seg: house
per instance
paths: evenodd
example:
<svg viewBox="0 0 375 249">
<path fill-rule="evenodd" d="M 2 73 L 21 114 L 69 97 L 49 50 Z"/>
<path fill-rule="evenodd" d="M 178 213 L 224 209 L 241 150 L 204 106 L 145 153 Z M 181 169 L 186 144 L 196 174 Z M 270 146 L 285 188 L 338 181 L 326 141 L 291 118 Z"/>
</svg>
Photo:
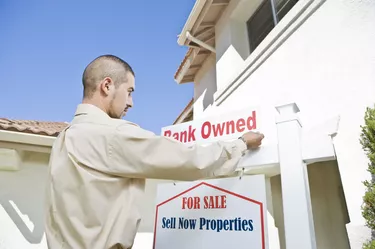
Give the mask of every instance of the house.
<svg viewBox="0 0 375 249">
<path fill-rule="evenodd" d="M 304 127 L 311 128 L 336 115 L 340 115 L 340 125 L 338 134 L 334 139 L 337 158 L 337 163 L 322 163 L 308 166 L 309 178 L 316 239 L 318 249 L 345 248 L 360 249 L 364 241 L 370 238 L 370 233 L 361 214 L 362 197 L 365 190 L 362 182 L 370 177 L 366 170 L 368 162 L 359 142 L 360 127 L 363 123 L 365 108 L 375 103 L 375 50 L 374 46 L 375 34 L 373 27 L 375 20 L 375 1 L 328 0 L 197 0 L 178 38 L 178 45 L 186 46 L 188 50 L 174 77 L 178 84 L 194 83 L 194 97 L 174 124 L 182 123 L 185 117 L 193 114 L 193 120 L 229 112 L 249 106 L 261 106 L 271 111 L 277 103 L 296 102 L 302 111 L 300 117 Z M 282 213 L 280 175 L 271 178 L 273 199 L 275 228 L 279 238 L 274 248 L 286 248 Z"/>
<path fill-rule="evenodd" d="M 48 122 L 24 120 L 13 120 L 0 118 L 0 229 L 0 248 L 9 248 L 13 249 L 24 248 L 46 248 L 44 233 L 44 197 L 50 151 L 55 138 L 67 125 L 67 123 L 61 122 Z"/>
</svg>

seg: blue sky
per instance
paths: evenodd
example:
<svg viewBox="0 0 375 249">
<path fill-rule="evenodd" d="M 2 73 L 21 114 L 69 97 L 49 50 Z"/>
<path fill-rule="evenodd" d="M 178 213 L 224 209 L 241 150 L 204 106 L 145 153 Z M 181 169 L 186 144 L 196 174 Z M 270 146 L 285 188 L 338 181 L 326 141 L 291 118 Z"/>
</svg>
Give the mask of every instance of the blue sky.
<svg viewBox="0 0 375 249">
<path fill-rule="evenodd" d="M 176 85 L 173 76 L 184 56 L 187 48 L 178 46 L 177 38 L 194 4 L 195 0 L 166 0 L 160 1 L 142 0 L 130 1 L 118 0 L 104 1 L 74 0 L 54 1 L 0 0 L 0 72 L 1 80 L 0 117 L 53 121 L 70 121 L 82 97 L 81 75 L 86 65 L 97 56 L 103 54 L 113 54 L 119 56 L 131 64 L 136 74 L 136 91 L 134 95 L 135 105 L 126 118 L 158 134 L 161 128 L 172 123 L 193 96 L 193 84 Z"/>
</svg>

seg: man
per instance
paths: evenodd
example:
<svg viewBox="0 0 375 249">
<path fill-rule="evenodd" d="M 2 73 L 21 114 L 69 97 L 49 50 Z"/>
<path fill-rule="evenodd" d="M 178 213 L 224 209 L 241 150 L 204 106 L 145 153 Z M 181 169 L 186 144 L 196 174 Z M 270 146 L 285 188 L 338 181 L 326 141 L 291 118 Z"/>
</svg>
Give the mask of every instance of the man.
<svg viewBox="0 0 375 249">
<path fill-rule="evenodd" d="M 133 105 L 132 94 L 135 89 L 134 72 L 126 62 L 113 55 L 105 55 L 97 58 L 88 65 L 83 74 L 84 97 L 82 103 L 78 107 L 71 123 L 57 138 L 52 149 L 49 168 L 49 179 L 47 191 L 46 220 L 46 235 L 49 248 L 56 249 L 64 248 L 83 249 L 131 248 L 141 219 L 139 211 L 146 178 L 152 178 L 182 180 L 194 180 L 233 173 L 242 154 L 247 149 L 259 147 L 264 136 L 262 134 L 249 132 L 236 141 L 228 143 L 218 142 L 206 147 L 197 146 L 189 147 L 173 139 L 156 135 L 130 122 L 121 119 Z"/>
</svg>

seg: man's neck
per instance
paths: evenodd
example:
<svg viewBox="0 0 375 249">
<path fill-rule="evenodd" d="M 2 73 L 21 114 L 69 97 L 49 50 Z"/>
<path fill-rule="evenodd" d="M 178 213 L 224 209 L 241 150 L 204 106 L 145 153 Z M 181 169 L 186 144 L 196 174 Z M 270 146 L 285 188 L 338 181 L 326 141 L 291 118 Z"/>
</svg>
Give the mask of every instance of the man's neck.
<svg viewBox="0 0 375 249">
<path fill-rule="evenodd" d="M 93 105 L 100 109 L 104 112 L 107 113 L 107 111 L 102 102 L 94 99 L 91 99 L 85 98 L 82 100 L 82 104 L 88 104 Z"/>
</svg>

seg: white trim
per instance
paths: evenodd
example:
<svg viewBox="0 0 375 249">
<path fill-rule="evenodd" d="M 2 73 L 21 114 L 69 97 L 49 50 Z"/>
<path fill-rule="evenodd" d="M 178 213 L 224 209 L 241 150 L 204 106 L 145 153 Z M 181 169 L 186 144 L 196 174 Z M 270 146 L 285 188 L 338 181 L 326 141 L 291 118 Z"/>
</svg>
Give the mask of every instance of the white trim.
<svg viewBox="0 0 375 249">
<path fill-rule="evenodd" d="M 13 142 L 6 142 L 0 141 L 0 148 L 8 149 L 12 149 L 20 151 L 38 152 L 41 153 L 50 153 L 51 151 L 51 147 L 49 146 L 34 145 L 17 143 Z"/>
<path fill-rule="evenodd" d="M 212 51 L 210 52 L 216 53 L 216 49 L 211 46 L 207 44 L 202 41 L 191 35 L 189 31 L 187 31 L 186 34 L 187 39 L 188 39 L 193 42 L 194 42 L 202 47 L 207 49 L 208 50 Z"/>
<path fill-rule="evenodd" d="M 49 153 L 54 142 L 56 138 L 54 137 L 39 135 L 25 133 L 9 131 L 0 130 L 0 148 L 5 148 L 23 150 L 29 151 Z"/>
<path fill-rule="evenodd" d="M 33 145 L 49 146 L 51 147 L 52 146 L 54 141 L 55 141 L 55 137 L 39 135 L 32 134 L 19 132 L 0 130 L 0 141 L 21 143 Z"/>
<path fill-rule="evenodd" d="M 175 81 L 179 84 L 181 84 L 181 82 L 189 68 L 190 68 L 191 60 L 191 58 L 190 60 L 192 54 L 190 54 L 188 59 L 187 59 L 182 67 L 181 71 L 180 71 L 175 79 Z"/>
<path fill-rule="evenodd" d="M 241 72 L 223 88 L 218 90 L 214 95 L 215 103 L 217 106 L 223 103 L 223 101 L 233 93 L 252 73 L 256 71 L 258 67 L 270 57 L 294 32 L 327 0 L 301 0 L 291 10 L 269 34 L 252 54 L 245 60 Z"/>
<path fill-rule="evenodd" d="M 175 123 L 174 125 L 180 124 L 187 116 L 193 109 L 194 107 L 194 103 L 189 107 L 190 108 L 184 111 L 184 112 Z"/>
<path fill-rule="evenodd" d="M 175 81 L 179 84 L 181 84 L 181 82 L 183 79 L 186 73 L 189 69 L 191 65 L 191 64 L 196 56 L 199 52 L 200 49 L 195 47 L 187 59 L 182 67 L 181 71 L 180 71 L 175 79 Z"/>
<path fill-rule="evenodd" d="M 243 170 L 245 175 L 264 174 L 268 177 L 271 177 L 280 174 L 279 155 L 278 150 L 278 144 L 272 144 L 270 145 L 264 146 L 263 145 L 261 149 L 250 151 L 244 156 L 241 159 L 238 164 L 236 171 L 238 172 Z"/>
<path fill-rule="evenodd" d="M 187 39 L 186 34 L 187 31 L 191 31 L 201 12 L 202 11 L 204 6 L 205 6 L 206 0 L 197 0 L 186 22 L 181 33 L 178 38 L 177 42 L 180 46 L 184 46 Z"/>
</svg>

